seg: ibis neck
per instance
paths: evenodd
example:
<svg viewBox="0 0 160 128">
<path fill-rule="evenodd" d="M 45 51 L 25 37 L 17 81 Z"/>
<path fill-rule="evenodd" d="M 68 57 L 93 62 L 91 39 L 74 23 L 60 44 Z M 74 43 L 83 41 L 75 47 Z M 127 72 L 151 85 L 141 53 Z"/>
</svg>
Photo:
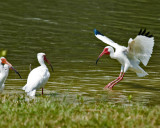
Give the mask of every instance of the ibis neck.
<svg viewBox="0 0 160 128">
<path fill-rule="evenodd" d="M 45 61 L 40 61 L 42 62 L 39 62 L 41 66 L 46 67 L 46 66 L 44 62 Z"/>
<path fill-rule="evenodd" d="M 40 65 L 46 67 L 46 66 L 43 59 L 39 58 L 38 61 Z"/>
<path fill-rule="evenodd" d="M 44 62 L 44 58 L 40 56 L 37 56 L 38 61 L 41 66 L 45 66 L 46 67 L 45 63 Z"/>
<path fill-rule="evenodd" d="M 115 59 L 115 55 L 114 51 L 112 52 L 110 52 L 110 57 L 113 59 Z"/>
</svg>

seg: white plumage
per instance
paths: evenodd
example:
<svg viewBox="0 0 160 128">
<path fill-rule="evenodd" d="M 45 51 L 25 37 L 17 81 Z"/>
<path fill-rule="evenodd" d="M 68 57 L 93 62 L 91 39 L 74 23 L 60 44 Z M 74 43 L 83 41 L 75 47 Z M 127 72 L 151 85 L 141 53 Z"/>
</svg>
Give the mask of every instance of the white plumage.
<svg viewBox="0 0 160 128">
<path fill-rule="evenodd" d="M 38 53 L 37 56 L 37 58 L 40 64 L 40 66 L 32 70 L 28 76 L 27 83 L 22 89 L 26 91 L 29 96 L 35 96 L 36 90 L 40 89 L 41 87 L 42 89 L 42 96 L 43 94 L 43 89 L 48 80 L 50 76 L 50 74 L 47 67 L 44 62 L 44 60 L 49 64 L 50 64 L 51 68 L 53 69 L 51 64 L 49 62 L 46 58 L 46 57 L 45 53 Z"/>
<path fill-rule="evenodd" d="M 147 65 L 152 53 L 154 44 L 154 39 L 153 37 L 151 38 L 141 35 L 138 35 L 135 39 L 129 42 L 128 43 L 128 50 L 129 54 L 131 54 L 141 61 L 144 65 L 145 66 Z"/>
<path fill-rule="evenodd" d="M 9 70 L 9 66 L 6 64 L 2 65 L 0 61 L 0 92 L 2 92 L 5 86 L 5 84 L 4 84 L 8 76 Z"/>
<path fill-rule="evenodd" d="M 149 74 L 143 70 L 139 65 L 140 62 L 142 62 L 145 67 L 147 65 L 153 51 L 154 42 L 154 38 L 151 34 L 150 36 L 148 31 L 146 34 L 146 28 L 144 31 L 140 30 L 139 34 L 137 35 L 135 39 L 130 38 L 128 42 L 128 47 L 125 47 L 118 44 L 114 42 L 110 39 L 105 36 L 95 29 L 94 32 L 95 32 L 95 36 L 102 41 L 110 46 L 105 47 L 103 51 L 98 58 L 96 62 L 97 63 L 100 57 L 106 54 L 110 55 L 111 58 L 116 59 L 121 63 L 121 71 L 119 77 L 104 87 L 107 88 L 113 88 L 113 86 L 117 83 L 122 80 L 125 73 L 128 69 L 134 71 L 139 77 L 143 77 L 144 76 Z M 115 52 L 114 50 L 113 48 L 115 48 Z"/>
<path fill-rule="evenodd" d="M 20 77 L 21 78 L 20 74 L 16 71 L 13 67 L 6 59 L 7 58 L 1 57 L 0 60 L 0 92 L 2 92 L 5 86 L 5 84 L 4 84 L 7 78 L 9 73 L 9 69 L 11 69 L 15 71 Z"/>
</svg>

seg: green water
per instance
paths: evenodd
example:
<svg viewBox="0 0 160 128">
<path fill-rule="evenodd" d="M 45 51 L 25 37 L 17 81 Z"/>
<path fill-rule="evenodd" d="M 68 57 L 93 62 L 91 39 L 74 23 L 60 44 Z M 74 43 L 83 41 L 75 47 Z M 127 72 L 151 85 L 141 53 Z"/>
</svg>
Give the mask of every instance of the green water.
<svg viewBox="0 0 160 128">
<path fill-rule="evenodd" d="M 74 97 L 78 94 L 89 98 L 92 100 L 93 97 L 101 100 L 105 100 L 111 102 L 126 102 L 129 95 L 132 95 L 134 102 L 141 102 L 147 104 L 160 104 L 160 54 L 159 36 L 160 34 L 160 6 L 160 0 L 133 0 L 129 1 L 123 0 L 120 1 L 116 0 L 113 1 L 109 0 L 73 0 L 69 1 L 65 0 L 31 0 L 33 1 L 25 0 L 1 0 L 0 5 L 0 49 L 8 49 L 7 59 L 20 73 L 23 79 L 19 79 L 18 75 L 11 71 L 7 80 L 4 93 L 24 93 L 20 88 L 25 85 L 29 70 L 29 65 L 31 64 L 33 69 L 39 65 L 36 57 L 38 52 L 45 52 L 49 61 L 51 62 L 54 68 L 54 72 L 51 72 L 50 67 L 51 76 L 48 83 L 45 87 L 44 92 L 47 95 L 53 95 L 55 94 L 60 97 L 66 95 L 70 97 Z M 115 60 L 110 59 L 110 57 L 105 56 L 100 59 L 97 67 L 95 64 L 96 59 L 106 45 L 95 37 L 93 31 L 95 28 L 119 44 L 126 46 L 129 38 L 134 38 L 137 34 L 140 28 L 146 28 L 155 36 L 155 44 L 153 53 L 148 65 L 145 67 L 141 65 L 150 75 L 142 78 L 137 77 L 135 73 L 128 71 L 125 75 L 124 80 L 114 87 L 113 91 L 107 91 L 103 90 L 103 87 L 118 76 L 120 71 L 120 64 Z M 36 93 L 40 95 L 40 91 Z"/>
</svg>

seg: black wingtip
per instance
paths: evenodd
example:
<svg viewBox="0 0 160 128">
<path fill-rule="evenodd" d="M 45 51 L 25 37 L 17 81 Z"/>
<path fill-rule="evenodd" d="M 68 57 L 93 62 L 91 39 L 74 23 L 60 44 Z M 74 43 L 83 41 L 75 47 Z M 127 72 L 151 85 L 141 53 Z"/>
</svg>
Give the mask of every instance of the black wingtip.
<svg viewBox="0 0 160 128">
<path fill-rule="evenodd" d="M 98 31 L 99 30 L 94 29 L 94 34 L 96 35 L 100 35 L 105 36 L 103 34 Z"/>
<path fill-rule="evenodd" d="M 150 31 L 149 33 L 148 31 L 145 35 L 145 36 L 149 36 Z"/>
<path fill-rule="evenodd" d="M 154 36 L 153 35 L 149 35 L 150 33 L 151 32 L 146 32 L 146 27 L 144 30 L 142 29 L 141 28 L 138 34 L 139 35 L 145 36 L 150 38 Z"/>
<path fill-rule="evenodd" d="M 144 35 L 146 31 L 146 27 L 143 32 L 142 31 L 141 35 Z"/>
<path fill-rule="evenodd" d="M 141 35 L 142 30 L 141 28 L 138 34 L 139 35 Z"/>
<path fill-rule="evenodd" d="M 146 37 L 151 37 L 149 38 L 153 37 L 153 35 L 150 35 Z"/>
</svg>

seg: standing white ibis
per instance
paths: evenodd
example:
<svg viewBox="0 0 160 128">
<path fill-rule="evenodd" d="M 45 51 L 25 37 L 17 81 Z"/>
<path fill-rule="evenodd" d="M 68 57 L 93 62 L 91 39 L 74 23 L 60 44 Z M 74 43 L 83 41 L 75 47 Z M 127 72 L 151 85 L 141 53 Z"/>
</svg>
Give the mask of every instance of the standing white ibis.
<svg viewBox="0 0 160 128">
<path fill-rule="evenodd" d="M 42 96 L 43 94 L 43 89 L 48 80 L 50 76 L 50 74 L 47 67 L 44 62 L 45 61 L 51 66 L 52 72 L 53 70 L 53 68 L 51 64 L 47 59 L 45 53 L 38 53 L 37 56 L 38 61 L 40 64 L 40 66 L 34 69 L 30 72 L 28 76 L 27 83 L 22 89 L 26 91 L 24 92 L 27 92 L 27 95 L 31 96 L 35 96 L 36 90 L 40 89 L 41 87 L 42 89 Z"/>
<path fill-rule="evenodd" d="M 94 32 L 96 37 L 102 41 L 110 46 L 105 47 L 101 54 L 99 56 L 96 62 L 96 65 L 101 56 L 102 57 L 105 53 L 105 55 L 111 55 L 109 56 L 113 59 L 117 59 L 120 63 L 121 65 L 121 69 L 119 77 L 104 87 L 104 89 L 108 88 L 112 89 L 114 86 L 116 84 L 122 80 L 124 76 L 125 73 L 128 69 L 134 71 L 137 75 L 138 77 L 142 77 L 148 75 L 148 73 L 143 70 L 139 65 L 140 62 L 142 62 L 145 67 L 147 65 L 152 53 L 154 44 L 154 38 L 148 31 L 146 34 L 146 29 L 143 30 L 141 29 L 137 36 L 134 39 L 130 38 L 128 42 L 128 47 L 121 46 L 105 36 L 95 29 Z"/>
<path fill-rule="evenodd" d="M 11 69 L 15 71 L 20 77 L 21 78 L 20 74 L 16 71 L 13 67 L 6 59 L 7 58 L 1 57 L 0 60 L 0 92 L 2 92 L 5 86 L 4 84 L 7 78 L 9 73 L 9 69 Z"/>
</svg>

